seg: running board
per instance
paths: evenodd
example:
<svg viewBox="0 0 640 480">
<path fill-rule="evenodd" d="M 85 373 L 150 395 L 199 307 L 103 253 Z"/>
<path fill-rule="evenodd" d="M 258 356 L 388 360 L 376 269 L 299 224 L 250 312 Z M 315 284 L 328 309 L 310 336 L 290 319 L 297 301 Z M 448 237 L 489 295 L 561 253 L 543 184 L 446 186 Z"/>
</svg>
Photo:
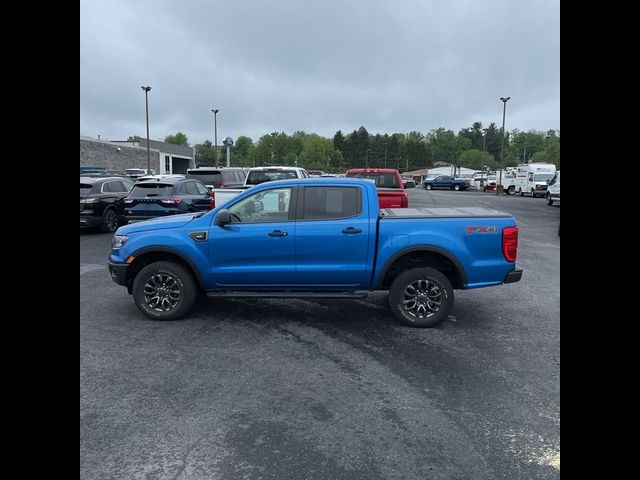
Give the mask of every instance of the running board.
<svg viewBox="0 0 640 480">
<path fill-rule="evenodd" d="M 236 298 L 249 298 L 253 297 L 258 298 L 351 298 L 366 298 L 369 292 L 363 291 L 337 291 L 333 292 L 329 291 L 323 292 L 291 291 L 278 291 L 274 292 L 264 291 L 208 291 L 206 296 L 217 298 L 227 297 Z"/>
</svg>

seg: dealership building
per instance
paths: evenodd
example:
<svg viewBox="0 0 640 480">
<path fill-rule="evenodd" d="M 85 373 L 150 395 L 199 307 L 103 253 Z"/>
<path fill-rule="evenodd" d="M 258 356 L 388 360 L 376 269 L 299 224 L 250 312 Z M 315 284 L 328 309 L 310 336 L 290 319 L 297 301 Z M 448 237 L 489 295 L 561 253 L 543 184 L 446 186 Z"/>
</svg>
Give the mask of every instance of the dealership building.
<svg viewBox="0 0 640 480">
<path fill-rule="evenodd" d="M 147 140 L 141 138 L 136 141 L 108 141 L 80 135 L 80 163 L 81 171 L 89 169 L 111 171 L 123 171 L 130 168 L 147 168 Z M 195 148 L 172 144 L 160 141 L 149 140 L 150 168 L 161 174 L 170 173 L 176 174 L 185 173 L 188 168 L 195 168 Z"/>
</svg>

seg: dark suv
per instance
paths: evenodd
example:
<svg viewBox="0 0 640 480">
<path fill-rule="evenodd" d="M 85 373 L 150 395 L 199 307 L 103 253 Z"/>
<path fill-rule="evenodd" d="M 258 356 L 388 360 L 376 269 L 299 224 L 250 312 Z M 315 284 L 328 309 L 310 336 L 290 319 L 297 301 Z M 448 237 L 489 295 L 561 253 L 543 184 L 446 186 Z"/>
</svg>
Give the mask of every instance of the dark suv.
<svg viewBox="0 0 640 480">
<path fill-rule="evenodd" d="M 133 185 L 133 181 L 126 177 L 101 177 L 97 176 L 87 177 L 80 176 L 80 226 L 97 227 L 106 232 L 114 232 L 124 219 L 124 201 Z"/>
<path fill-rule="evenodd" d="M 248 169 L 247 168 L 225 167 L 215 168 L 217 167 L 200 167 L 193 169 L 188 169 L 185 177 L 199 180 L 206 185 L 209 189 L 214 188 L 241 188 L 244 184 Z"/>
<path fill-rule="evenodd" d="M 197 180 L 186 178 L 154 178 L 137 182 L 132 189 L 128 196 L 124 201 L 126 222 L 155 218 L 162 216 L 200 211 L 209 211 L 211 204 L 211 194 L 205 185 Z"/>
</svg>

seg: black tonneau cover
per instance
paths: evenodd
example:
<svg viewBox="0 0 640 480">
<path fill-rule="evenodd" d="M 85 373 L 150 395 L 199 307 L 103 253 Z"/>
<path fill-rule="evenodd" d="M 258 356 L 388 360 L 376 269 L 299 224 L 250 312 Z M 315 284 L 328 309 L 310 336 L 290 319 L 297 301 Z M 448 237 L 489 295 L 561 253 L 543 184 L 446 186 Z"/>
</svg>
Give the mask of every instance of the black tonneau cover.
<svg viewBox="0 0 640 480">
<path fill-rule="evenodd" d="M 379 214 L 383 218 L 415 218 L 438 217 L 512 217 L 511 214 L 483 207 L 422 207 L 418 208 L 403 208 L 381 209 Z"/>
</svg>

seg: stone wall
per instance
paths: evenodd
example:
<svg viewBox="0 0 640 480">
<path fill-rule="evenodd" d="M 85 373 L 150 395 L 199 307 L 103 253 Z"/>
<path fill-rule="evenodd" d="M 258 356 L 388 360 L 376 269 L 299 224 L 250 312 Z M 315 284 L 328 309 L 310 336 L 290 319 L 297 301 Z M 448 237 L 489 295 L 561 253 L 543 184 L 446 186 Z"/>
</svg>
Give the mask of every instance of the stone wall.
<svg viewBox="0 0 640 480">
<path fill-rule="evenodd" d="M 123 171 L 128 168 L 147 168 L 147 152 L 146 148 L 124 146 L 100 141 L 95 141 L 87 140 L 80 138 L 80 166 L 105 167 L 106 170 L 112 170 Z M 159 172 L 159 151 L 154 149 L 150 149 L 151 167 L 153 169 Z"/>
</svg>

